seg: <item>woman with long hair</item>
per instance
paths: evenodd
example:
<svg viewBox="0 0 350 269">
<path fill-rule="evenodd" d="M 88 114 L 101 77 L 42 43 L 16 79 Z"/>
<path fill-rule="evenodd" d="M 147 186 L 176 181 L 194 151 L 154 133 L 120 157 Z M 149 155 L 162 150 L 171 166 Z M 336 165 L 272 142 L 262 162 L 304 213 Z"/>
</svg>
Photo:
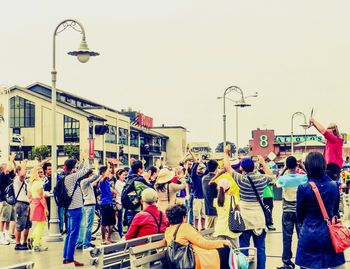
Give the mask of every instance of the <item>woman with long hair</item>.
<svg viewBox="0 0 350 269">
<path fill-rule="evenodd" d="M 298 220 L 303 224 L 300 231 L 296 257 L 296 264 L 302 268 L 321 268 L 346 269 L 345 263 L 344 252 L 336 253 L 333 246 L 329 232 L 327 223 L 324 219 L 319 205 L 312 187 L 311 183 L 315 184 L 320 194 L 329 217 L 331 219 L 335 216 L 339 216 L 339 205 L 340 195 L 338 186 L 330 177 L 326 175 L 326 161 L 320 152 L 310 152 L 306 158 L 305 165 L 309 182 L 298 187 L 296 208 Z"/>
<path fill-rule="evenodd" d="M 118 225 L 118 232 L 121 239 L 123 236 L 123 210 L 121 201 L 121 197 L 123 189 L 125 185 L 125 180 L 128 174 L 124 169 L 118 169 L 116 172 L 116 176 L 115 189 L 117 193 L 115 198 L 116 202 L 117 211 Z"/>
<path fill-rule="evenodd" d="M 222 178 L 218 183 L 217 190 L 218 188 L 218 196 L 214 200 L 213 204 L 217 211 L 217 221 L 215 226 L 215 230 L 213 236 L 223 240 L 229 240 L 234 248 L 239 248 L 239 242 L 238 238 L 241 233 L 234 233 L 230 231 L 228 221 L 230 210 L 230 206 L 232 202 L 232 207 L 236 206 L 237 197 L 229 195 L 229 191 L 232 184 L 232 182 L 225 178 Z"/>
<path fill-rule="evenodd" d="M 49 213 L 44 193 L 43 183 L 44 183 L 38 172 L 40 170 L 42 170 L 42 166 L 43 162 L 31 170 L 31 174 L 29 182 L 29 188 L 30 210 L 30 219 L 35 226 L 34 230 L 31 235 L 28 241 L 28 247 L 33 250 L 37 252 L 43 251 L 47 251 L 48 249 L 47 247 L 43 247 L 41 243 L 44 229 L 47 224 L 47 217 Z"/>
</svg>

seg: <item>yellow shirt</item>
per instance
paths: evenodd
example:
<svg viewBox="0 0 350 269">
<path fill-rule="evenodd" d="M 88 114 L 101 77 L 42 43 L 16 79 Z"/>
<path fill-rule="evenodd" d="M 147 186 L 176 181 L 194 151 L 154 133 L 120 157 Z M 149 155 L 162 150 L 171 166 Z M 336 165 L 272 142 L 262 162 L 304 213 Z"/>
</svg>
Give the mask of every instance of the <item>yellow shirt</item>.
<svg viewBox="0 0 350 269">
<path fill-rule="evenodd" d="M 32 183 L 30 191 L 31 191 L 31 195 L 33 199 L 38 198 L 42 198 L 43 186 L 43 181 L 39 180 L 41 181 L 35 181 Z"/>
<path fill-rule="evenodd" d="M 214 237 L 222 236 L 226 236 L 231 238 L 235 238 L 239 237 L 240 233 L 234 233 L 230 231 L 228 221 L 230 209 L 230 202 L 231 196 L 226 194 L 225 197 L 225 201 L 223 207 L 219 207 L 217 202 L 217 198 L 215 198 L 213 204 L 217 211 L 217 221 L 215 227 Z M 235 207 L 234 202 L 232 202 L 232 206 Z M 237 200 L 237 198 L 234 199 Z"/>
<path fill-rule="evenodd" d="M 227 173 L 226 173 L 216 178 L 214 182 L 218 185 L 218 183 L 221 179 L 225 178 L 229 180 L 232 184 L 229 191 L 228 190 L 228 194 L 234 195 L 236 198 L 237 203 L 240 199 L 239 190 L 239 188 L 237 184 L 233 178 L 231 174 Z"/>
</svg>

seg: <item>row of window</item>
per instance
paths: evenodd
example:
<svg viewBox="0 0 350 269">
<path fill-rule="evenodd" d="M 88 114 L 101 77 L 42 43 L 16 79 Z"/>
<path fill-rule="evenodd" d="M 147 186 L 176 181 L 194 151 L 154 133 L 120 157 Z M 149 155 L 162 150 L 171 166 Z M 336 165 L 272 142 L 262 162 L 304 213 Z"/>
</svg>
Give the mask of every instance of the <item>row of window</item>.
<svg viewBox="0 0 350 269">
<path fill-rule="evenodd" d="M 31 128 L 35 127 L 35 104 L 30 101 L 18 96 L 10 98 L 10 128 Z M 80 135 L 80 122 L 74 118 L 64 115 L 64 120 L 63 124 L 64 130 L 64 143 L 79 143 Z M 117 126 L 108 125 L 108 131 L 105 135 L 105 142 L 108 143 L 124 145 L 128 145 L 129 135 L 128 129 L 119 127 L 117 136 Z M 162 150 L 165 151 L 165 141 L 160 138 L 143 137 L 139 137 L 139 133 L 134 131 L 130 131 L 130 146 L 135 147 L 143 146 L 147 144 L 162 147 Z M 119 138 L 119 141 L 116 139 Z"/>
</svg>

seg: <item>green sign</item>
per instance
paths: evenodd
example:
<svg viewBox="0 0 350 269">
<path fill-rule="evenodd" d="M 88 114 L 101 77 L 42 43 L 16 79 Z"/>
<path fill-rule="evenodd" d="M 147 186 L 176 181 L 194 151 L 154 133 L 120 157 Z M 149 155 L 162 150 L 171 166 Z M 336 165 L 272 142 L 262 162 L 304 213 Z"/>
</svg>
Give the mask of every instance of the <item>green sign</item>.
<svg viewBox="0 0 350 269">
<path fill-rule="evenodd" d="M 293 136 L 293 143 L 301 143 L 307 141 L 314 141 L 323 142 L 323 138 L 322 136 L 312 135 L 297 135 Z M 286 143 L 291 143 L 291 136 L 288 136 L 284 135 L 282 136 L 276 136 L 275 139 L 275 143 L 281 144 Z"/>
</svg>

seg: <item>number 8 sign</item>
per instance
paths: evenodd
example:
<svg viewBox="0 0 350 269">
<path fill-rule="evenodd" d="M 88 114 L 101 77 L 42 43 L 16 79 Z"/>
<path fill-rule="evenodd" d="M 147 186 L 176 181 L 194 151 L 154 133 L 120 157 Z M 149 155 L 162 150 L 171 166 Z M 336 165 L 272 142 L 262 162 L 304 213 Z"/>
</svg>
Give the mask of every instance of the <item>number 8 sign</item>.
<svg viewBox="0 0 350 269">
<path fill-rule="evenodd" d="M 264 148 L 268 147 L 269 143 L 268 142 L 268 136 L 266 135 L 261 135 L 260 138 L 260 145 L 263 149 Z"/>
</svg>

